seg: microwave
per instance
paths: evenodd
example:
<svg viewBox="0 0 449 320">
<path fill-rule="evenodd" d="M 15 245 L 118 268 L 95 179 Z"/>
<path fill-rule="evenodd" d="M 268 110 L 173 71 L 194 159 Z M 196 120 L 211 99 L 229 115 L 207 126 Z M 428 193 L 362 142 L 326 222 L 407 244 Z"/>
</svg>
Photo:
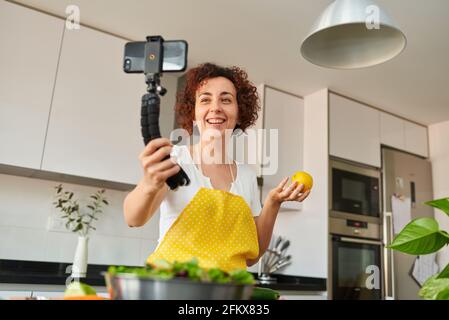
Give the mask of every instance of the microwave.
<svg viewBox="0 0 449 320">
<path fill-rule="evenodd" d="M 380 211 L 381 207 L 380 184 L 381 173 L 379 169 L 349 162 L 344 160 L 334 159 L 330 159 L 330 198 L 330 216 L 337 218 L 359 220 L 381 224 Z"/>
</svg>

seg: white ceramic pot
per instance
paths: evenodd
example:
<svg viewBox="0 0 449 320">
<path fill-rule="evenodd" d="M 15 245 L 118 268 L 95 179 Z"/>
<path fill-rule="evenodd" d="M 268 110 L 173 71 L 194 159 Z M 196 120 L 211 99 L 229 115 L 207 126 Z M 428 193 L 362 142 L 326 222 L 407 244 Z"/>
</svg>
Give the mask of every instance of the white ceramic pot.
<svg viewBox="0 0 449 320">
<path fill-rule="evenodd" d="M 77 247 L 75 253 L 72 269 L 72 275 L 70 275 L 74 278 L 82 278 L 86 277 L 87 269 L 88 247 L 88 242 L 89 238 L 86 236 L 79 236 L 78 238 L 78 242 Z"/>
</svg>

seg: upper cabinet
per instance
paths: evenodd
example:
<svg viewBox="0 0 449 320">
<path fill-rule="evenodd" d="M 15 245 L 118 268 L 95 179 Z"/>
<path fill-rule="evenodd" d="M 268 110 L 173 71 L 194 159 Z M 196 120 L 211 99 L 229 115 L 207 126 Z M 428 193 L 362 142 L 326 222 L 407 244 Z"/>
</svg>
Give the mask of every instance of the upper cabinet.
<svg viewBox="0 0 449 320">
<path fill-rule="evenodd" d="M 380 117 L 380 125 L 381 143 L 401 150 L 405 149 L 405 124 L 402 119 L 386 113 L 381 112 Z"/>
<path fill-rule="evenodd" d="M 401 150 L 425 157 L 428 157 L 428 147 L 427 128 L 423 126 L 402 119 L 386 113 L 381 112 L 380 124 L 381 132 L 381 143 L 384 145 L 390 146 L 395 148 Z"/>
<path fill-rule="evenodd" d="M 82 26 L 80 30 L 66 30 L 64 36 L 45 148 L 42 168 L 43 170 L 117 182 L 135 184 L 143 174 L 137 157 L 144 147 L 140 130 L 140 113 L 141 97 L 146 91 L 144 80 L 142 75 L 127 75 L 122 70 L 124 40 Z"/>
<path fill-rule="evenodd" d="M 378 167 L 380 167 L 380 150 L 382 144 L 388 146 L 424 157 L 428 157 L 428 147 L 427 128 L 414 123 L 340 96 L 335 94 L 330 94 L 329 106 L 330 116 L 330 154 L 342 158 Z"/>
<path fill-rule="evenodd" d="M 379 111 L 359 103 L 334 94 L 329 94 L 329 113 L 330 155 L 378 167 L 381 165 L 380 152 L 380 144 Z"/>
<path fill-rule="evenodd" d="M 0 107 L 0 164 L 36 169 L 40 168 L 48 118 L 49 114 L 59 54 L 64 26 L 64 21 L 5 1 L 0 1 Z"/>
<path fill-rule="evenodd" d="M 427 128 L 407 121 L 405 121 L 405 150 L 412 153 L 423 156 L 424 157 L 428 157 L 428 132 Z"/>
</svg>

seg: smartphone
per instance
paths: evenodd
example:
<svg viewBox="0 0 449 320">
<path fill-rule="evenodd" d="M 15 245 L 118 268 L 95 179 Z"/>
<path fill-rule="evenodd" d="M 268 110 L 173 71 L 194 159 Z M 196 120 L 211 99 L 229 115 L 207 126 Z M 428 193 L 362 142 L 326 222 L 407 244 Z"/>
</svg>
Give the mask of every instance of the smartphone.
<svg viewBox="0 0 449 320">
<path fill-rule="evenodd" d="M 187 66 L 187 55 L 188 45 L 186 41 L 182 40 L 163 41 L 163 60 L 161 72 L 180 72 L 185 70 Z M 124 72 L 129 73 L 145 73 L 145 48 L 148 43 L 149 42 L 143 41 L 141 42 L 129 42 L 125 44 L 124 64 L 123 65 Z"/>
</svg>

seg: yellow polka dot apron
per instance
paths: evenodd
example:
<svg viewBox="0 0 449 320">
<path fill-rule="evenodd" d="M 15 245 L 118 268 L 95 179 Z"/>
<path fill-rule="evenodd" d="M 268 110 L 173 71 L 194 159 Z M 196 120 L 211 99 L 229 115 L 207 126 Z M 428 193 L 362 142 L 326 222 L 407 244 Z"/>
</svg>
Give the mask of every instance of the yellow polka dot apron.
<svg viewBox="0 0 449 320">
<path fill-rule="evenodd" d="M 147 259 L 148 264 L 160 259 L 164 259 L 170 262 L 176 261 L 183 262 L 197 258 L 200 266 L 207 269 L 216 267 L 228 272 L 237 269 L 247 269 L 246 260 L 257 258 L 259 253 L 258 239 L 256 226 L 249 206 L 241 196 L 225 191 L 201 187 L 168 230 L 158 247 Z"/>
</svg>

